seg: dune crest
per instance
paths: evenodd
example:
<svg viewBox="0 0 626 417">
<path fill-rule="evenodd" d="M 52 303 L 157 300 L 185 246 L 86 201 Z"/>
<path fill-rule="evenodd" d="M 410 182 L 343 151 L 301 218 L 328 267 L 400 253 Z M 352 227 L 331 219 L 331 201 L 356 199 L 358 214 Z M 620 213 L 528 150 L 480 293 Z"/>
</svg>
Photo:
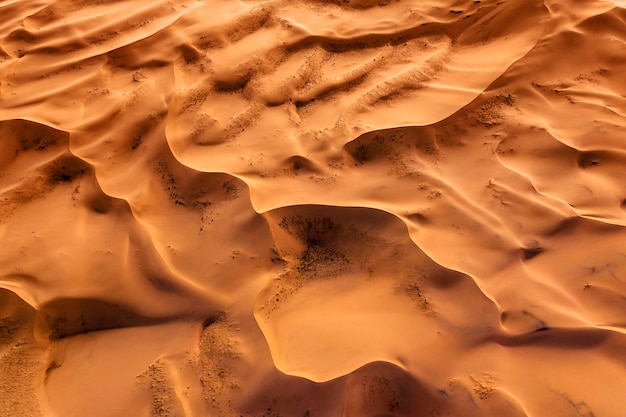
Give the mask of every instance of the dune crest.
<svg viewBox="0 0 626 417">
<path fill-rule="evenodd" d="M 0 416 L 276 417 L 552 416 L 621 417 L 626 409 L 626 164 L 625 2 L 621 1 L 521 0 L 331 0 L 209 1 L 20 0 L 0 2 L 0 343 Z"/>
</svg>

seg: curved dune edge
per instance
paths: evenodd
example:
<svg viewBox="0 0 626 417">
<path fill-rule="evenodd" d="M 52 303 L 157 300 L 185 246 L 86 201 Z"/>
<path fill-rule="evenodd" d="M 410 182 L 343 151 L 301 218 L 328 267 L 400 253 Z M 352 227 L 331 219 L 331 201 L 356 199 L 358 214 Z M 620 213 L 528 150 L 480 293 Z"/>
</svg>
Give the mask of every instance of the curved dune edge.
<svg viewBox="0 0 626 417">
<path fill-rule="evenodd" d="M 391 0 L 231 2 L 227 1 L 15 1 L 1 3 L 0 51 L 0 416 L 138 416 L 353 417 L 437 415 L 482 416 L 618 416 L 625 409 L 626 295 L 626 191 L 623 137 L 626 108 L 623 1 L 440 1 Z"/>
<path fill-rule="evenodd" d="M 311 29 L 303 40 L 297 35 L 279 33 L 276 37 L 288 39 L 278 46 L 273 43 L 250 57 L 237 55 L 236 44 L 230 56 L 227 49 L 214 53 L 218 69 L 206 75 L 195 73 L 183 64 L 175 66 L 176 89 L 166 133 L 172 152 L 184 164 L 203 171 L 234 172 L 261 189 L 263 173 L 277 170 L 276 163 L 294 155 L 306 156 L 316 166 L 324 166 L 338 146 L 345 144 L 345 140 L 367 131 L 402 126 L 428 125 L 444 119 L 477 97 L 488 85 L 534 46 L 542 32 L 542 25 L 525 26 L 514 36 L 501 32 L 499 14 L 517 19 L 526 18 L 541 22 L 545 15 L 542 3 L 473 8 L 464 16 L 493 35 L 487 40 L 480 31 L 467 30 L 457 38 L 447 32 L 457 32 L 467 24 L 460 21 L 444 22 L 427 20 L 418 26 L 404 28 L 400 21 L 395 33 L 368 31 L 368 36 L 358 32 L 351 37 L 319 36 Z M 236 150 L 243 142 L 253 159 L 240 158 Z M 220 74 L 219 67 L 230 68 L 239 65 L 241 73 Z M 253 199 L 256 208 L 263 212 L 265 198 Z M 213 108 L 218 101 L 228 104 L 226 108 Z M 279 147 L 267 146 L 268 139 L 280 143 Z M 322 75 L 326 68 L 336 74 L 330 77 Z M 284 71 L 297 69 L 295 78 Z M 215 85 L 213 92 L 200 85 Z M 271 65 L 276 58 L 279 65 Z"/>
</svg>

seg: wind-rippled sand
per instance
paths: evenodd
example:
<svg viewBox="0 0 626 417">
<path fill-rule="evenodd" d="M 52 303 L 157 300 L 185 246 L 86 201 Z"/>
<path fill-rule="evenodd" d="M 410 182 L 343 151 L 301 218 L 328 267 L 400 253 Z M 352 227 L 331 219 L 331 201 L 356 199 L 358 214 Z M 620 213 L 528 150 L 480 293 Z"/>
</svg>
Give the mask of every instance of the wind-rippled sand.
<svg viewBox="0 0 626 417">
<path fill-rule="evenodd" d="M 342 417 L 501 416 L 624 417 L 626 407 L 626 1 L 271 0 L 263 2 L 207 1 L 7 0 L 0 7 L 0 415 L 69 417 L 148 416 Z"/>
</svg>

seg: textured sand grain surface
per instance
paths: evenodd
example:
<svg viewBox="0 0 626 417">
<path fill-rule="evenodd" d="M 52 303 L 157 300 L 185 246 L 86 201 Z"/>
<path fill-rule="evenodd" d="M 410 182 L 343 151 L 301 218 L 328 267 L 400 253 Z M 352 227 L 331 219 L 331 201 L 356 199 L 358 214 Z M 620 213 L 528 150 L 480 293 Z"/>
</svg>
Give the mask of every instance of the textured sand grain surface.
<svg viewBox="0 0 626 417">
<path fill-rule="evenodd" d="M 211 1 L 0 0 L 0 417 L 445 417 L 626 417 L 626 2 L 591 0 L 325 0 Z"/>
</svg>

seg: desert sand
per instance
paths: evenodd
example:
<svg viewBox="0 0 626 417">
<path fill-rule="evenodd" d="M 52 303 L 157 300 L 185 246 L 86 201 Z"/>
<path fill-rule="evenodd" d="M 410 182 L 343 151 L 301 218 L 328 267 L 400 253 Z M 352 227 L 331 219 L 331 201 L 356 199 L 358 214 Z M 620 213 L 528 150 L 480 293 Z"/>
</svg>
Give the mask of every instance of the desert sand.
<svg viewBox="0 0 626 417">
<path fill-rule="evenodd" d="M 270 0 L 266 1 L 198 0 L 4 0 L 0 2 L 0 412 L 2 417 L 444 417 L 626 417 L 626 2 L 622 0 Z"/>
</svg>

